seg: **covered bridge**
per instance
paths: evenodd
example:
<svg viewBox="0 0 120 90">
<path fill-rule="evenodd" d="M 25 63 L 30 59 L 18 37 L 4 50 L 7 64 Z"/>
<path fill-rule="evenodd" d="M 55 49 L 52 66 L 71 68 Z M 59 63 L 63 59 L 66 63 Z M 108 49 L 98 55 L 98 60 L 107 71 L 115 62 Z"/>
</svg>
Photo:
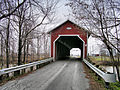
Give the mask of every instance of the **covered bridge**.
<svg viewBox="0 0 120 90">
<path fill-rule="evenodd" d="M 55 60 L 60 59 L 64 59 L 69 56 L 70 56 L 70 50 L 73 48 L 79 48 L 81 51 L 81 59 L 86 58 L 87 56 L 87 50 L 88 46 L 87 44 L 88 38 L 90 35 L 87 30 L 86 30 L 83 28 L 82 28 L 76 24 L 69 20 L 66 21 L 55 28 L 53 30 L 49 31 L 50 36 L 51 40 L 50 43 L 51 41 L 51 47 L 50 51 L 51 49 L 50 53 L 51 57 L 53 57 Z"/>
</svg>

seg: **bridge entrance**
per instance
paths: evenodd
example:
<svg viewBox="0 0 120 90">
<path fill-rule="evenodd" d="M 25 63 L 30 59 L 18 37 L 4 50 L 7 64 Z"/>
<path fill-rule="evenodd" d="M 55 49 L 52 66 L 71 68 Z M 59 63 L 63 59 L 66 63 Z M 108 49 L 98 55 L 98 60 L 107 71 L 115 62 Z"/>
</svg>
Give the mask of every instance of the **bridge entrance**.
<svg viewBox="0 0 120 90">
<path fill-rule="evenodd" d="M 83 57 L 84 53 L 84 47 L 85 49 L 84 44 L 84 42 L 79 36 L 75 35 L 61 35 L 55 40 L 54 45 L 54 47 L 56 47 L 54 51 L 55 53 L 54 52 L 55 55 L 54 56 L 56 60 L 59 59 L 66 59 L 70 57 L 70 50 L 73 48 L 79 48 L 81 51 L 81 58 L 80 56 L 81 60 L 84 56 Z"/>
<path fill-rule="evenodd" d="M 90 35 L 87 30 L 70 21 L 68 20 L 64 22 L 47 33 L 51 34 L 50 35 L 51 39 L 51 43 L 50 56 L 54 58 L 54 60 L 59 59 L 64 59 L 69 57 L 70 55 L 70 50 L 73 48 L 79 48 L 81 51 L 81 59 L 83 59 L 87 57 L 87 42 L 88 38 Z"/>
</svg>

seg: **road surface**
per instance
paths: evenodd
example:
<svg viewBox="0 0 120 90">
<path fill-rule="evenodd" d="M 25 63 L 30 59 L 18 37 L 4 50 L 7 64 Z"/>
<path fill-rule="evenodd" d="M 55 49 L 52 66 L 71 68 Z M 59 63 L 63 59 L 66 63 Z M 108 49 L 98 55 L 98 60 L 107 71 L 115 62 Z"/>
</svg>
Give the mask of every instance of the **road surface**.
<svg viewBox="0 0 120 90">
<path fill-rule="evenodd" d="M 88 90 L 89 86 L 89 81 L 86 77 L 85 79 L 85 74 L 83 68 L 83 66 L 81 62 L 76 60 L 60 60 L 62 61 L 57 61 L 48 65 L 43 67 L 44 68 L 39 69 L 31 74 L 28 75 L 19 79 L 13 80 L 14 81 L 9 81 L 9 82 L 2 86 L 0 86 L 0 90 Z"/>
</svg>

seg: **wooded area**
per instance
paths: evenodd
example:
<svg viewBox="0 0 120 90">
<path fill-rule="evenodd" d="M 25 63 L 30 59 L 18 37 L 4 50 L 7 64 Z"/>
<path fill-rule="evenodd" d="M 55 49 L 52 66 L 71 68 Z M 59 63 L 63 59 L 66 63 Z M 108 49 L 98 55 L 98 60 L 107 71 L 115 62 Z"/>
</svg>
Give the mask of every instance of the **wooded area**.
<svg viewBox="0 0 120 90">
<path fill-rule="evenodd" d="M 48 41 L 49 36 L 46 32 L 46 25 L 50 24 L 53 21 L 55 12 L 56 6 L 58 2 L 57 0 L 1 0 L 0 3 L 0 69 L 23 64 L 31 62 L 45 58 L 49 57 L 49 39 Z"/>
</svg>

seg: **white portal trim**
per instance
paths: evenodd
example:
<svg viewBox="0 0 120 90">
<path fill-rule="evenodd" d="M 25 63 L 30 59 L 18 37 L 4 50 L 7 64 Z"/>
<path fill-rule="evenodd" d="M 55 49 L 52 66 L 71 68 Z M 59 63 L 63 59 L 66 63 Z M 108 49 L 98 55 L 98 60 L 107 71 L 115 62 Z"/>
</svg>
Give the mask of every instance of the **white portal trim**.
<svg viewBox="0 0 120 90">
<path fill-rule="evenodd" d="M 63 35 L 58 35 L 58 37 L 54 40 L 53 45 L 53 59 L 55 62 L 55 42 L 62 36 L 77 36 L 81 41 L 82 39 L 83 45 L 83 60 L 85 57 L 84 53 L 85 55 L 85 41 L 77 34 L 65 34 Z"/>
</svg>

